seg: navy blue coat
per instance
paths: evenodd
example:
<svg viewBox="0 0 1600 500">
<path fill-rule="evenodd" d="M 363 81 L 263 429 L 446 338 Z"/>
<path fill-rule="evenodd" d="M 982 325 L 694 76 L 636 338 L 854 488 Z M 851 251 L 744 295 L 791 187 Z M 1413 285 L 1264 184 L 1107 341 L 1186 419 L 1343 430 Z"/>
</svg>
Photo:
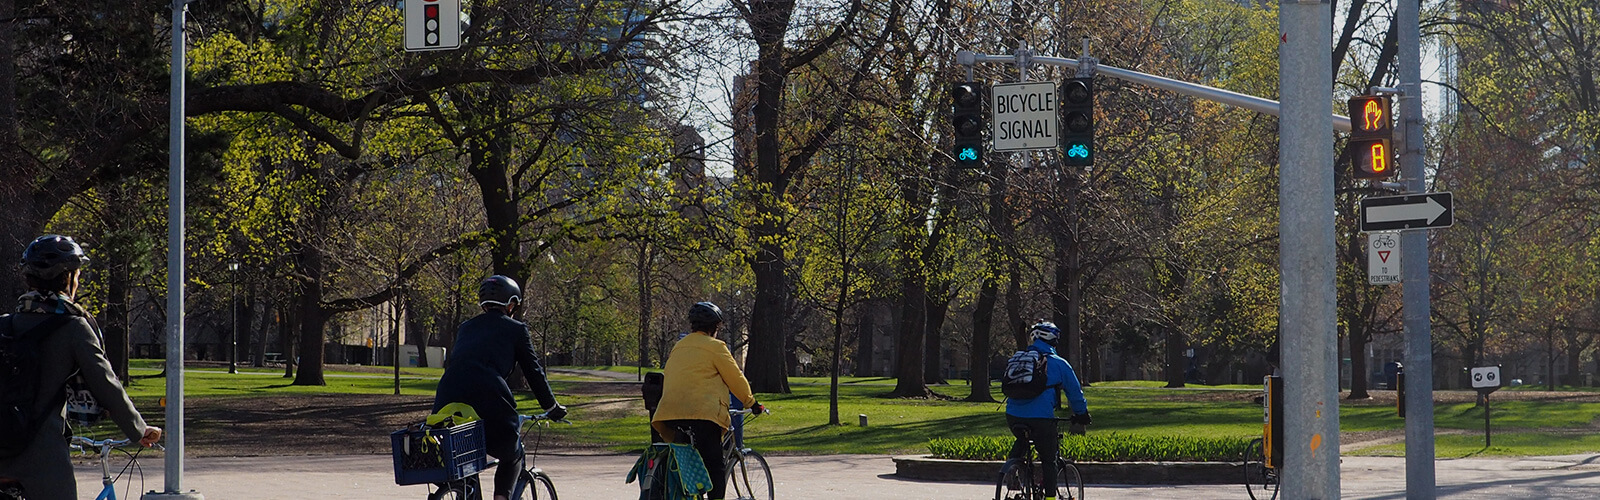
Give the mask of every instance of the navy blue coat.
<svg viewBox="0 0 1600 500">
<path fill-rule="evenodd" d="M 521 448 L 516 441 L 518 430 L 518 409 L 508 381 L 517 365 L 521 367 L 522 372 L 539 403 L 545 410 L 554 407 L 556 402 L 531 341 L 527 325 L 492 309 L 468 320 L 459 327 L 455 344 L 449 355 L 449 363 L 438 385 L 432 411 L 436 412 L 448 403 L 459 402 L 471 405 L 479 416 L 485 431 L 486 446 L 491 455 L 504 459 Z"/>
</svg>

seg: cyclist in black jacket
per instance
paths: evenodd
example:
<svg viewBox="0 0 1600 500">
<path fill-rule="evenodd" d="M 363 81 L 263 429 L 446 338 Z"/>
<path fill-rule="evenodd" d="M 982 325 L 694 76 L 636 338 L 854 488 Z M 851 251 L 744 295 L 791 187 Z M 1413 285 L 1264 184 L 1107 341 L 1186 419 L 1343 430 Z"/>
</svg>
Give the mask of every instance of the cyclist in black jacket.
<svg viewBox="0 0 1600 500">
<path fill-rule="evenodd" d="M 483 313 L 466 321 L 459 327 L 448 365 L 437 387 L 433 411 L 437 412 L 447 404 L 460 402 L 472 406 L 484 427 L 487 454 L 500 460 L 494 482 L 494 499 L 501 500 L 508 498 L 516 477 L 522 470 L 523 446 L 519 439 L 517 404 L 507 381 L 518 365 L 535 396 L 552 420 L 561 420 L 567 415 L 567 410 L 556 401 L 535 351 L 526 324 L 509 317 L 520 303 L 520 287 L 509 277 L 494 275 L 480 283 L 479 298 Z"/>
</svg>

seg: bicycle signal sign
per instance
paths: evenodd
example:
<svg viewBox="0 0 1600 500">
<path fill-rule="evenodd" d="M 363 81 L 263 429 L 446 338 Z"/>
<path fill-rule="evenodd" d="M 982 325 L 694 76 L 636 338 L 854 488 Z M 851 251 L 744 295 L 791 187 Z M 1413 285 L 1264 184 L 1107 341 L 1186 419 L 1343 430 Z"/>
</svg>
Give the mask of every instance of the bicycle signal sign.
<svg viewBox="0 0 1600 500">
<path fill-rule="evenodd" d="M 1490 366 L 1488 367 L 1481 367 L 1471 368 L 1470 372 L 1471 380 L 1471 386 L 1476 389 L 1491 389 L 1501 387 L 1500 372 L 1500 367 L 1496 366 Z"/>
<path fill-rule="evenodd" d="M 1369 283 L 1376 285 L 1389 285 L 1401 283 L 1400 257 L 1398 232 L 1374 232 L 1368 234 L 1368 267 Z"/>
</svg>

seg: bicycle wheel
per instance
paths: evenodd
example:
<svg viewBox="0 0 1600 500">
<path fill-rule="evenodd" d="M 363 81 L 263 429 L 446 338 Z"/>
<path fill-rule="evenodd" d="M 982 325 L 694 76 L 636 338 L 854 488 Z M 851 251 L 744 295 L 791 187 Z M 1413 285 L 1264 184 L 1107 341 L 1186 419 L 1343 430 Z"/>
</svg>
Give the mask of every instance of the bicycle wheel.
<svg viewBox="0 0 1600 500">
<path fill-rule="evenodd" d="M 1084 491 L 1084 484 L 1078 469 L 1071 463 L 1064 460 L 1058 460 L 1058 474 L 1057 478 L 1058 484 L 1058 492 L 1057 499 L 1062 500 L 1083 500 L 1085 496 Z"/>
<path fill-rule="evenodd" d="M 733 499 L 746 500 L 774 500 L 775 490 L 770 468 L 764 458 L 756 451 L 744 450 L 734 456 L 734 462 L 729 469 Z"/>
<path fill-rule="evenodd" d="M 429 500 L 483 500 L 476 475 L 475 476 L 440 484 L 440 489 L 427 496 Z"/>
<path fill-rule="evenodd" d="M 1244 469 L 1247 493 L 1252 500 L 1272 500 L 1276 498 L 1278 488 L 1276 471 L 1265 466 L 1265 458 L 1262 447 L 1264 441 L 1260 438 L 1252 440 L 1247 446 L 1245 453 Z"/>
<path fill-rule="evenodd" d="M 519 479 L 522 488 L 515 498 L 519 500 L 557 500 L 556 490 L 549 476 L 541 471 L 536 472 L 529 470 L 525 470 Z"/>
<path fill-rule="evenodd" d="M 1003 466 L 996 484 L 996 492 L 994 500 L 1031 500 L 1030 489 L 1033 485 L 1031 474 L 1031 463 L 1013 459 L 1007 461 Z"/>
</svg>

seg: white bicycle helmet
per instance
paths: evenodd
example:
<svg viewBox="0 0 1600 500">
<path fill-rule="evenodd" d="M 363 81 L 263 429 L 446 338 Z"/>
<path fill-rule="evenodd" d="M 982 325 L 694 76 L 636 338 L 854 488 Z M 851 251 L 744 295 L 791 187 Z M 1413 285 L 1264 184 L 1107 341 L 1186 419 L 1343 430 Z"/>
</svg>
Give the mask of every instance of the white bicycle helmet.
<svg viewBox="0 0 1600 500">
<path fill-rule="evenodd" d="M 1059 339 L 1061 334 L 1060 330 L 1056 325 L 1051 322 L 1041 320 L 1030 328 L 1030 333 L 1033 339 L 1040 340 L 1047 342 L 1053 342 Z"/>
</svg>

